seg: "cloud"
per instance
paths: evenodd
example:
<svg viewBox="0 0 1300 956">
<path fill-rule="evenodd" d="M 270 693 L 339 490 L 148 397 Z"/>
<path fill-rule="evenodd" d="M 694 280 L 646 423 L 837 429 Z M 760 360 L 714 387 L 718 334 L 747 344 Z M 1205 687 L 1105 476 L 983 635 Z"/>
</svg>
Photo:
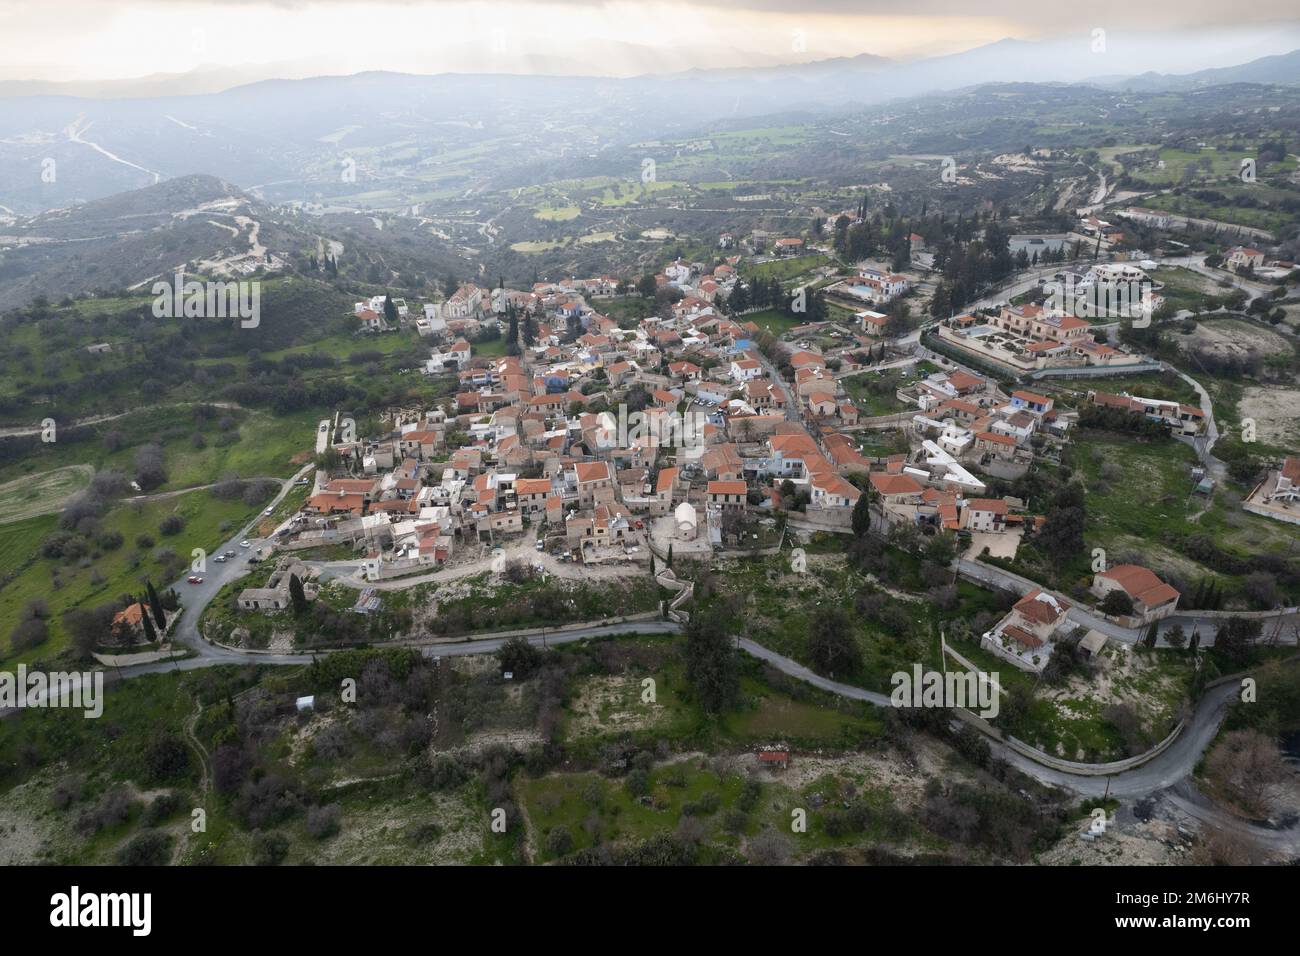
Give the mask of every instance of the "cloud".
<svg viewBox="0 0 1300 956">
<path fill-rule="evenodd" d="M 1115 37 L 1147 31 L 1162 40 L 1178 30 L 1198 32 L 1202 42 L 1187 45 L 1167 43 L 1169 56 L 1181 55 L 1189 69 L 1204 65 L 1207 44 L 1241 59 L 1264 54 L 1230 39 L 1273 19 L 1287 20 L 1290 30 L 1274 32 L 1277 44 L 1295 33 L 1294 0 L 1254 0 L 1237 8 L 1218 0 L 1135 2 L 1131 0 L 1093 0 L 1073 11 L 1039 0 L 825 0 L 133 0 L 108 3 L 101 0 L 0 0 L 0 33 L 7 41 L 0 79 L 93 80 L 190 71 L 216 63 L 226 68 L 283 65 L 265 75 L 311 75 L 285 72 L 287 63 L 317 72 L 340 73 L 393 68 L 413 72 L 531 70 L 525 57 L 580 55 L 585 71 L 616 75 L 715 66 L 757 65 L 869 53 L 903 59 L 957 52 L 1007 37 L 1030 40 L 1088 33 L 1099 26 Z M 511 63 L 490 56 L 488 36 L 501 29 L 510 34 Z M 790 37 L 795 29 L 807 37 L 802 51 L 794 51 Z"/>
</svg>

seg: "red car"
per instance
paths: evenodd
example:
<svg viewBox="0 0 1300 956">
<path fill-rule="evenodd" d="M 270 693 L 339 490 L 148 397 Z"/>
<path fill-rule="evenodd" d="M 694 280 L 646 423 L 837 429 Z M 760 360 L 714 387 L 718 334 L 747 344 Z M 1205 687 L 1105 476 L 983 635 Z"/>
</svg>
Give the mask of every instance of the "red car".
<svg viewBox="0 0 1300 956">
<path fill-rule="evenodd" d="M 200 584 L 203 582 L 203 578 L 199 576 L 193 575 L 187 578 L 188 583 L 193 584 Z"/>
</svg>

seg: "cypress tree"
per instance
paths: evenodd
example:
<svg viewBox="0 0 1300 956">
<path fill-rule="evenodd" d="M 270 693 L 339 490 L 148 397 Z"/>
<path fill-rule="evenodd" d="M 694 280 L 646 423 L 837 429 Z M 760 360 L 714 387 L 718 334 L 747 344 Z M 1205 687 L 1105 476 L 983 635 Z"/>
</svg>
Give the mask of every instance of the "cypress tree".
<svg viewBox="0 0 1300 956">
<path fill-rule="evenodd" d="M 861 537 L 867 534 L 870 529 L 869 495 L 864 491 L 856 502 L 852 515 L 852 528 L 855 535 Z"/>
<path fill-rule="evenodd" d="M 289 592 L 295 615 L 300 615 L 306 611 L 308 607 L 308 603 L 303 585 L 301 581 L 296 574 L 291 574 L 289 582 Z"/>
<path fill-rule="evenodd" d="M 152 613 L 155 622 L 160 630 L 166 630 L 166 616 L 163 607 L 155 589 L 154 588 L 151 581 L 146 581 L 146 587 L 149 607 Z"/>
</svg>

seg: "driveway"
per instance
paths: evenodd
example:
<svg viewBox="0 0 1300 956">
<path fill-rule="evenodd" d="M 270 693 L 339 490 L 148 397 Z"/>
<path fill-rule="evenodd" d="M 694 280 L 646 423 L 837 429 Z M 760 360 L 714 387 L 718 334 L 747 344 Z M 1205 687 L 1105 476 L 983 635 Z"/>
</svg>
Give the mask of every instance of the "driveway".
<svg viewBox="0 0 1300 956">
<path fill-rule="evenodd" d="M 264 515 L 261 511 L 221 546 L 211 552 L 202 575 L 202 584 L 188 584 L 189 573 L 171 585 L 180 595 L 184 610 L 173 636 L 181 643 L 187 645 L 201 657 L 213 657 L 230 661 L 230 653 L 211 646 L 200 637 L 197 625 L 203 611 L 224 585 L 243 576 L 248 570 L 247 558 L 256 550 L 267 546 L 271 542 L 264 538 L 248 538 L 251 547 L 245 549 L 239 545 L 263 519 Z M 315 467 L 308 464 L 288 478 L 282 480 L 280 490 L 266 507 L 273 508 L 279 505 L 295 486 L 294 482 Z M 212 558 L 226 551 L 235 551 L 237 556 L 225 562 L 217 562 Z M 245 660 L 240 654 L 234 660 Z"/>
<path fill-rule="evenodd" d="M 331 561 L 304 561 L 307 567 L 317 571 L 320 581 L 336 581 L 358 590 L 369 588 L 386 591 L 401 590 L 425 583 L 445 583 L 492 571 L 495 559 L 491 548 L 482 557 L 426 573 L 372 582 L 362 576 L 363 563 L 355 560 Z M 500 547 L 507 561 L 520 561 L 533 566 L 541 566 L 548 575 L 569 580 L 601 580 L 648 574 L 648 564 L 635 561 L 587 565 L 576 561 L 562 562 L 547 551 L 537 551 L 534 537 L 526 535 L 523 539 Z"/>
<path fill-rule="evenodd" d="M 1013 559 L 1018 549 L 1022 535 L 1018 532 L 974 532 L 971 536 L 971 544 L 962 558 L 972 561 L 987 547 L 991 557 Z"/>
</svg>

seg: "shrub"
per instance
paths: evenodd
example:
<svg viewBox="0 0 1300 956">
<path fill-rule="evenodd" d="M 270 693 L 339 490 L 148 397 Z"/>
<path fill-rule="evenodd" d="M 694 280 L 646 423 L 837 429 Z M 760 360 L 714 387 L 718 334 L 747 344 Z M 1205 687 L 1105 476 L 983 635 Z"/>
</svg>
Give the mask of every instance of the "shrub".
<svg viewBox="0 0 1300 956">
<path fill-rule="evenodd" d="M 101 830 L 120 825 L 128 819 L 134 802 L 130 792 L 125 788 L 120 786 L 111 789 L 105 793 L 94 807 L 83 812 L 78 820 L 77 828 L 84 834 L 93 835 Z"/>
<path fill-rule="evenodd" d="M 318 840 L 322 840 L 334 835 L 339 832 L 341 825 L 341 808 L 336 804 L 322 806 L 314 806 L 308 809 L 306 816 L 305 827 L 309 834 Z"/>
<path fill-rule="evenodd" d="M 51 791 L 51 802 L 55 809 L 63 810 L 82 799 L 85 783 L 84 777 L 78 774 L 69 774 L 57 779 Z"/>
<path fill-rule="evenodd" d="M 254 834 L 252 860 L 255 866 L 275 866 L 282 862 L 288 854 L 289 842 L 285 836 L 277 831 L 265 832 L 260 831 Z"/>
<path fill-rule="evenodd" d="M 175 791 L 165 791 L 154 798 L 145 809 L 142 815 L 142 822 L 145 826 L 154 827 L 176 814 L 181 809 L 182 805 L 180 794 Z"/>
<path fill-rule="evenodd" d="M 643 769 L 637 769 L 629 773 L 625 782 L 625 786 L 629 794 L 635 797 L 645 796 L 650 790 L 650 777 L 649 772 Z"/>
<path fill-rule="evenodd" d="M 556 826 L 548 833 L 546 841 L 546 848 L 549 853 L 555 856 L 562 856 L 570 852 L 574 845 L 574 838 L 568 829 L 563 826 Z"/>
<path fill-rule="evenodd" d="M 1117 616 L 1129 615 L 1133 613 L 1133 603 L 1131 598 L 1123 589 L 1116 588 L 1107 593 L 1100 606 L 1102 611 L 1108 615 Z"/>
<path fill-rule="evenodd" d="M 118 850 L 116 857 L 117 864 L 124 866 L 163 866 L 169 862 L 172 838 L 161 831 L 149 829 L 139 832 Z"/>
<path fill-rule="evenodd" d="M 184 776 L 190 769 L 191 754 L 188 745 L 179 735 L 168 733 L 158 733 L 153 736 L 145 746 L 143 754 L 144 765 L 151 782 L 163 782 L 175 780 Z"/>
<path fill-rule="evenodd" d="M 164 536 L 173 536 L 181 532 L 185 526 L 185 520 L 183 516 L 174 513 L 168 515 L 161 520 L 159 527 L 160 534 Z"/>
<path fill-rule="evenodd" d="M 124 541 L 123 535 L 119 531 L 113 530 L 107 530 L 100 533 L 96 538 L 96 542 L 102 550 L 109 551 L 115 550 L 121 547 Z"/>
<path fill-rule="evenodd" d="M 48 626 L 45 620 L 38 618 L 29 618 L 19 622 L 12 630 L 10 636 L 10 644 L 13 653 L 17 654 L 42 644 L 49 638 Z"/>
</svg>

